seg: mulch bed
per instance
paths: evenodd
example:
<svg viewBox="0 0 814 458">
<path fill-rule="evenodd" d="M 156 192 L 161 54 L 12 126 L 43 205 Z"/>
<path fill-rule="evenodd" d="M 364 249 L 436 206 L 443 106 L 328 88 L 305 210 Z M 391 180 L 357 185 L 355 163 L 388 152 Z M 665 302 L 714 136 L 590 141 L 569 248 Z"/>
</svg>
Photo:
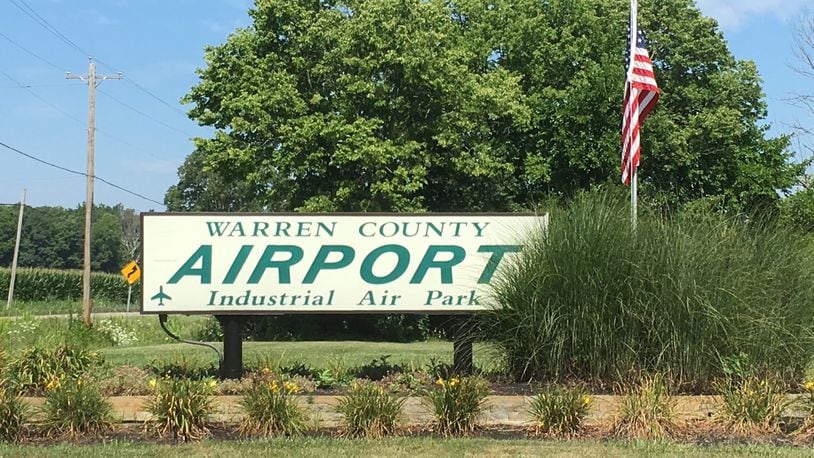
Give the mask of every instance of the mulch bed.
<svg viewBox="0 0 814 458">
<path fill-rule="evenodd" d="M 705 420 L 693 420 L 676 428 L 668 442 L 698 446 L 737 445 L 768 445 L 789 447 L 814 448 L 814 435 L 754 434 L 743 435 L 730 432 L 720 426 Z M 117 424 L 109 431 L 103 434 L 74 438 L 56 437 L 44 435 L 34 426 L 30 427 L 20 442 L 22 445 L 47 446 L 68 443 L 79 445 L 93 445 L 114 442 L 125 442 L 164 445 L 173 445 L 181 442 L 169 436 L 159 437 L 141 424 Z M 528 427 L 506 426 L 482 427 L 464 437 L 471 438 L 482 438 L 494 440 L 521 440 L 525 439 L 546 441 L 585 440 L 604 442 L 623 441 L 628 438 L 615 436 L 608 425 L 587 425 L 578 433 L 569 437 L 555 436 L 541 436 Z M 214 424 L 209 426 L 209 435 L 205 438 L 223 441 L 252 439 L 239 434 L 235 425 Z M 434 438 L 442 437 L 425 427 L 401 428 L 399 437 Z M 322 428 L 306 432 L 303 437 L 337 438 L 344 437 L 342 430 L 338 428 Z"/>
</svg>

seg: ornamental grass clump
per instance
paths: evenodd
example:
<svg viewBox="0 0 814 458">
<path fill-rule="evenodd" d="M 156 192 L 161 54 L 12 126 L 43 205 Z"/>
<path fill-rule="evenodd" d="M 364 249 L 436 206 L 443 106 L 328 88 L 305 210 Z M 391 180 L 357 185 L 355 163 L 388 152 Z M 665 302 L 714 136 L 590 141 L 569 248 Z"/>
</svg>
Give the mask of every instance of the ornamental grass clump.
<svg viewBox="0 0 814 458">
<path fill-rule="evenodd" d="M 294 381 L 285 381 L 274 378 L 269 380 L 257 379 L 245 393 L 241 402 L 246 415 L 239 428 L 240 432 L 245 435 L 258 436 L 293 436 L 302 434 L 306 430 L 308 418 L 306 411 L 301 404 L 297 395 L 301 390 L 300 386 Z"/>
<path fill-rule="evenodd" d="M 465 435 L 474 431 L 485 408 L 485 400 L 488 393 L 488 384 L 482 379 L 478 377 L 453 377 L 447 379 L 439 378 L 433 388 L 428 389 L 423 400 L 433 413 L 435 418 L 434 430 L 445 436 Z"/>
<path fill-rule="evenodd" d="M 639 383 L 625 388 L 625 395 L 621 400 L 613 427 L 614 435 L 625 438 L 661 440 L 671 437 L 676 427 L 675 400 L 669 393 L 668 388 L 662 376 L 657 374 L 652 376 L 644 376 Z"/>
<path fill-rule="evenodd" d="M 553 387 L 537 394 L 531 400 L 529 411 L 534 423 L 534 429 L 536 433 L 547 436 L 561 436 L 570 437 L 578 433 L 589 410 L 593 401 L 591 397 L 581 388 Z"/>
<path fill-rule="evenodd" d="M 18 392 L 12 388 L 6 380 L 0 379 L 0 443 L 7 442 L 15 442 L 19 440 L 22 434 L 28 411 Z"/>
<path fill-rule="evenodd" d="M 214 409 L 212 395 L 218 384 L 213 380 L 196 380 L 176 378 L 150 379 L 148 385 L 152 393 L 146 404 L 146 410 L 152 414 L 152 418 L 147 424 L 161 437 L 170 433 L 174 439 L 184 442 L 195 440 L 205 437 L 209 432 L 207 425 L 208 416 L 213 413 Z"/>
<path fill-rule="evenodd" d="M 713 392 L 713 381 L 722 378 L 721 357 L 746 352 L 757 367 L 781 374 L 786 384 L 802 378 L 805 367 L 814 355 L 814 315 L 814 245 L 791 229 L 754 217 L 725 216 L 698 206 L 670 215 L 656 215 L 642 208 L 635 237 L 631 232 L 629 203 L 618 196 L 587 192 L 576 197 L 565 209 L 551 208 L 549 227 L 529 236 L 521 253 L 504 259 L 493 283 L 489 299 L 494 307 L 480 315 L 481 338 L 497 345 L 514 379 L 565 383 L 576 378 L 603 387 L 625 382 L 628 373 L 670 373 L 682 387 L 691 382 L 693 391 Z"/>
<path fill-rule="evenodd" d="M 715 420 L 733 433 L 743 435 L 780 433 L 782 424 L 782 416 L 785 409 L 791 405 L 791 401 L 787 399 L 783 387 L 776 377 L 761 377 L 754 375 L 749 375 L 741 379 L 729 379 L 716 383 L 717 392 L 721 399 L 720 407 L 715 416 Z"/>
<path fill-rule="evenodd" d="M 101 395 L 99 388 L 91 378 L 82 376 L 77 378 L 64 377 L 60 378 L 54 377 L 46 386 L 45 402 L 42 408 L 42 412 L 44 419 L 43 424 L 49 435 L 64 436 L 72 438 L 88 435 L 94 435 L 106 432 L 112 427 L 111 418 L 112 405 Z"/>
<path fill-rule="evenodd" d="M 341 399 L 336 411 L 341 414 L 346 435 L 354 437 L 378 438 L 395 434 L 402 411 L 405 398 L 393 396 L 380 385 L 369 381 L 355 381 L 352 386 L 350 392 Z"/>
<path fill-rule="evenodd" d="M 50 349 L 37 346 L 26 349 L 10 361 L 6 370 L 10 381 L 27 393 L 40 395 L 46 391 L 46 386 L 55 379 L 66 378 L 76 379 L 84 376 L 103 365 L 104 361 L 99 353 L 88 350 L 80 346 L 69 344 L 62 344 Z"/>
</svg>

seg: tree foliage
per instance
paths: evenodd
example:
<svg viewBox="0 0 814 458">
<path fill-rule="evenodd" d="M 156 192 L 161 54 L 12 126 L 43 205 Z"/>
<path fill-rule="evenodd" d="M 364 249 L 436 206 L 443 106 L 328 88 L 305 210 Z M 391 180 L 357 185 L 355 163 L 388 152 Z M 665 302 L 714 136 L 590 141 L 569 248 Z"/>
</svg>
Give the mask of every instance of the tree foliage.
<svg viewBox="0 0 814 458">
<path fill-rule="evenodd" d="M 79 269 L 83 266 L 84 228 L 84 206 L 73 209 L 43 206 L 45 207 L 25 207 L 18 264 L 22 267 L 39 267 L 63 269 Z M 117 272 L 131 257 L 125 245 L 125 237 L 121 215 L 132 214 L 131 218 L 136 216 L 132 209 L 127 209 L 120 205 L 114 206 L 99 205 L 94 207 L 92 226 L 91 251 L 91 267 L 94 271 Z M 0 211 L 0 266 L 11 266 L 19 211 L 19 206 L 1 206 Z"/>
<path fill-rule="evenodd" d="M 530 207 L 550 194 L 564 196 L 609 180 L 618 181 L 620 112 L 626 42 L 627 1 L 621 0 L 462 0 L 454 2 L 435 0 L 258 0 L 250 13 L 254 24 L 231 34 L 225 43 L 206 49 L 206 67 L 199 71 L 200 81 L 186 97 L 192 119 L 217 129 L 214 138 L 196 140 L 195 149 L 179 171 L 179 183 L 167 192 L 166 202 L 172 210 L 435 211 L 504 211 Z M 777 201 L 777 190 L 790 188 L 802 168 L 789 162 L 786 137 L 770 138 L 761 122 L 767 113 L 758 73 L 752 62 L 735 60 L 714 21 L 701 15 L 692 0 L 641 1 L 640 24 L 647 32 L 663 97 L 645 126 L 641 180 L 644 197 L 657 204 L 676 205 L 707 196 L 722 196 L 730 205 L 749 206 Z"/>
</svg>

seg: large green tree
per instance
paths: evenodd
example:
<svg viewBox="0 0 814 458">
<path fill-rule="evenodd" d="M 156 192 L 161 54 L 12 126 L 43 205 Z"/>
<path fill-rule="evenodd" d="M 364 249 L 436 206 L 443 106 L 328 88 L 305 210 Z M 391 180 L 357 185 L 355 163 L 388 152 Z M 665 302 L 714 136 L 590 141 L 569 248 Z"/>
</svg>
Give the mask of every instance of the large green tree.
<svg viewBox="0 0 814 458">
<path fill-rule="evenodd" d="M 231 34 L 224 44 L 208 48 L 199 82 L 186 97 L 192 118 L 217 130 L 213 138 L 196 140 L 195 150 L 179 171 L 180 182 L 167 192 L 166 203 L 172 210 L 439 211 L 504 211 L 530 207 L 550 194 L 568 196 L 581 189 L 619 178 L 619 131 L 628 2 L 624 0 L 348 0 L 258 0 L 250 13 L 254 24 Z M 756 66 L 733 58 L 714 21 L 701 15 L 692 0 L 641 1 L 639 22 L 648 33 L 662 95 L 661 103 L 645 124 L 641 178 L 643 197 L 653 203 L 673 206 L 704 197 L 719 196 L 730 205 L 750 206 L 776 202 L 778 191 L 791 187 L 802 168 L 789 162 L 786 138 L 769 138 L 761 121 L 767 114 Z"/>
</svg>

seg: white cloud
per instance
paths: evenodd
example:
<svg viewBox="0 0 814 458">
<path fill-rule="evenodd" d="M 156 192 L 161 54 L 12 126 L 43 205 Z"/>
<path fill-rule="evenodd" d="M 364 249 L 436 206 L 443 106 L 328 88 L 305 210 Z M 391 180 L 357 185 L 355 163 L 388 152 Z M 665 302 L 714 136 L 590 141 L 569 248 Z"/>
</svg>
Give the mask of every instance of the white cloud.
<svg viewBox="0 0 814 458">
<path fill-rule="evenodd" d="M 725 30 L 734 30 L 756 17 L 771 15 L 784 21 L 797 15 L 807 7 L 811 5 L 811 0 L 697 0 L 698 6 L 705 15 L 715 18 L 719 23 L 721 28 Z"/>
</svg>

